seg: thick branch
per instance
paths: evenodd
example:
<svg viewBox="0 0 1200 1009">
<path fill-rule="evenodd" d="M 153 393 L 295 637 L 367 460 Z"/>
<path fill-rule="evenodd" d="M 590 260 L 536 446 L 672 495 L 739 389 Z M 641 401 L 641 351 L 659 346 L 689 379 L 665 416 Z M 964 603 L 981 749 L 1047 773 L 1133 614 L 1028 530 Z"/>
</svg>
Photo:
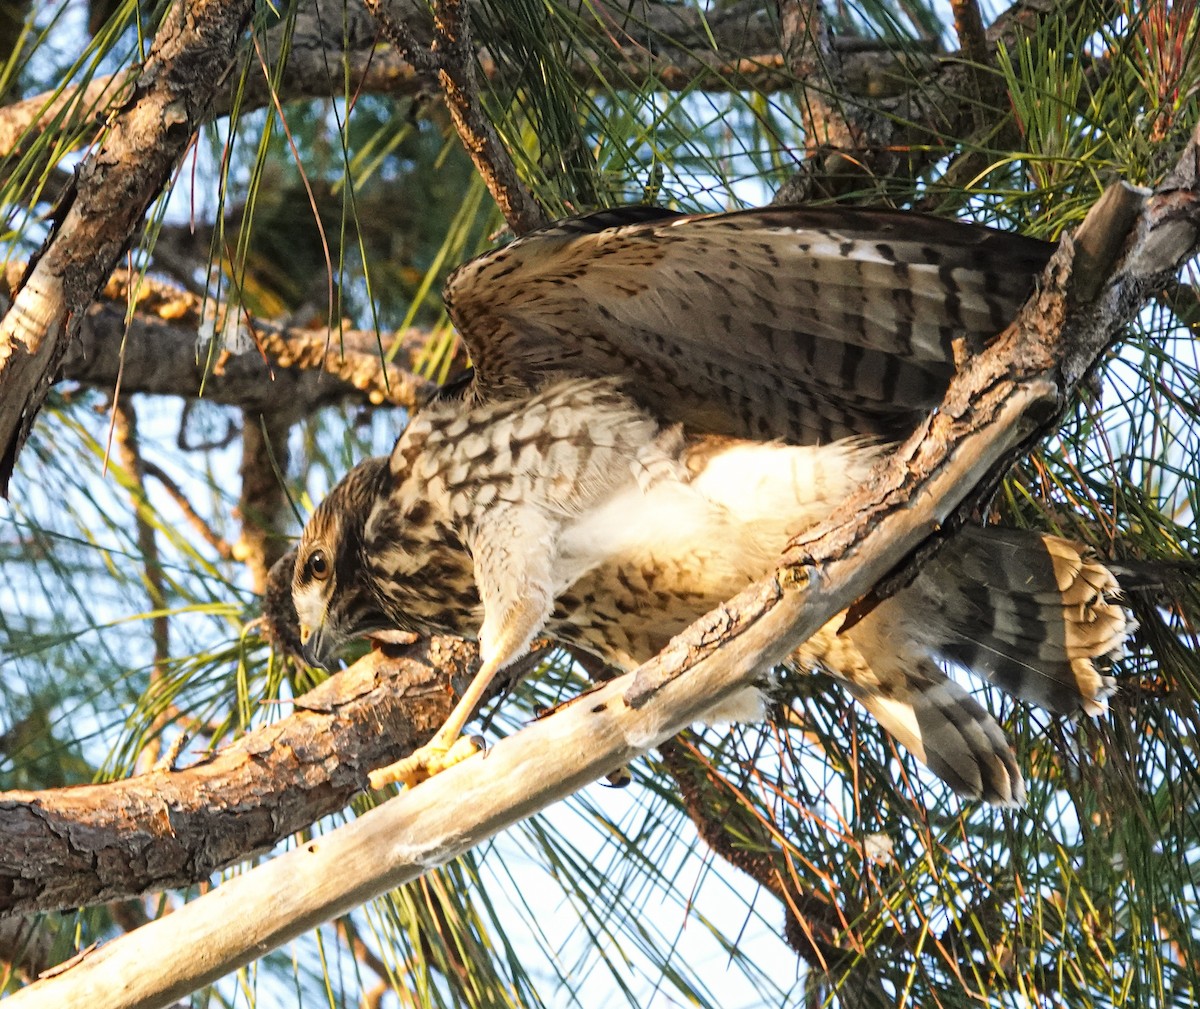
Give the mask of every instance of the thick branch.
<svg viewBox="0 0 1200 1009">
<path fill-rule="evenodd" d="M 196 883 L 343 808 L 364 788 L 368 770 L 402 757 L 428 738 L 448 715 L 453 701 L 448 685 L 464 688 L 474 668 L 476 649 L 457 639 L 437 638 L 408 648 L 401 658 L 375 651 L 297 700 L 292 716 L 256 730 L 202 762 L 178 771 L 157 770 L 121 781 L 32 792 L 0 792 L 0 914 L 66 908 Z"/>
<path fill-rule="evenodd" d="M 293 421 L 309 415 L 318 407 L 340 401 L 351 395 L 407 408 L 417 406 L 435 387 L 415 373 L 431 335 L 428 331 L 416 328 L 383 337 L 372 331 L 314 329 L 278 326 L 257 320 L 246 320 L 258 342 L 258 350 L 222 357 L 218 367 L 206 357 L 206 346 L 196 347 L 204 314 L 224 315 L 224 306 L 204 306 L 200 297 L 145 277 L 139 282 L 125 271 L 116 271 L 99 300 L 84 314 L 77 337 L 63 361 L 61 378 L 109 390 L 114 388 L 120 370 L 122 392 L 204 398 Z M 130 319 L 126 321 L 130 283 L 138 283 L 136 307 Z"/>
<path fill-rule="evenodd" d="M 79 167 L 74 189 L 65 194 L 58 221 L 0 325 L 0 493 L 6 494 L 13 466 L 82 317 L 111 272 L 149 206 L 163 188 L 198 127 L 207 120 L 212 98 L 233 63 L 237 43 L 255 5 L 249 0 L 202 0 L 192 3 L 177 3 L 167 14 L 128 103 L 117 112 L 105 140 Z"/>
<path fill-rule="evenodd" d="M 633 14 L 628 4 L 588 4 L 596 19 L 592 54 L 582 54 L 568 70 L 583 87 L 622 85 L 637 91 L 656 84 L 668 90 L 746 91 L 765 95 L 796 87 L 797 80 L 779 50 L 779 25 L 762 9 L 736 5 L 714 12 L 678 4 L 642 3 Z M 399 47 L 379 45 L 373 21 L 360 8 L 310 2 L 298 13 L 274 99 L 265 75 L 257 70 L 231 75 L 232 85 L 218 94 L 210 112 L 213 119 L 228 115 L 235 105 L 242 114 L 271 105 L 347 93 L 409 97 L 428 93 L 434 80 L 432 66 L 414 67 Z M 960 115 L 966 74 L 959 61 L 936 59 L 936 46 L 919 42 L 899 50 L 892 42 L 841 35 L 830 40 L 833 58 L 841 64 L 846 90 L 831 94 L 851 106 L 875 109 L 909 124 L 895 141 L 927 143 L 931 136 L 955 135 L 950 125 Z M 37 133 L 67 121 L 85 123 L 116 100 L 133 75 L 126 73 L 36 97 L 0 109 L 0 157 L 20 152 Z M 1048 0 L 1022 0 L 1001 17 L 988 34 L 991 41 L 1030 30 L 1056 7 Z M 425 50 L 433 39 L 433 25 L 426 6 L 407 0 L 392 0 L 387 5 L 393 20 L 406 25 L 415 44 Z M 266 33 L 262 49 L 269 63 L 279 58 L 285 30 L 282 26 Z M 478 67 L 483 76 L 501 85 L 504 70 L 484 54 Z"/>
<path fill-rule="evenodd" d="M 777 661 L 908 556 L 919 543 L 990 489 L 1018 449 L 1054 422 L 1072 389 L 1152 285 L 1162 282 L 1195 247 L 1200 229 L 1197 148 L 1191 145 L 1176 184 L 1189 187 L 1146 200 L 1124 189 L 1101 201 L 1081 228 L 1077 246 L 1090 252 L 1076 258 L 1076 244 L 1066 240 L 1047 268 L 1042 288 L 1009 331 L 956 378 L 940 414 L 884 467 L 878 479 L 814 533 L 781 569 L 701 620 L 637 673 L 622 677 L 496 745 L 485 758 L 470 759 L 336 831 L 232 880 L 169 916 L 154 921 L 52 980 L 36 984 L 10 998 L 10 1005 L 87 1004 L 94 1009 L 162 1006 L 315 925 L 415 877 L 664 741 L 750 681 L 763 666 Z M 187 950 L 203 951 L 164 970 L 147 967 Z M 1125 221 L 1137 216 L 1131 235 L 1122 234 Z"/>
<path fill-rule="evenodd" d="M 633 88 L 664 75 L 669 88 L 699 86 L 706 90 L 728 90 L 721 67 L 738 71 L 740 85 L 768 93 L 791 86 L 777 53 L 778 32 L 769 19 L 716 11 L 705 12 L 673 4 L 650 4 L 633 20 L 623 4 L 591 7 L 604 23 L 619 23 L 630 48 L 636 51 L 621 72 Z M 287 58 L 274 95 L 282 103 L 341 94 L 383 94 L 406 98 L 427 92 L 434 83 L 432 68 L 416 68 L 399 48 L 378 45 L 378 27 L 360 5 L 311 0 L 297 13 L 294 26 L 281 25 L 264 34 L 262 50 L 269 65 L 277 61 L 287 38 Z M 114 108 L 136 76 L 129 71 L 96 79 L 86 85 L 36 95 L 0 109 L 0 157 L 22 153 L 40 131 L 78 122 L 81 135 L 97 115 Z M 225 117 L 236 107 L 243 114 L 274 104 L 267 76 L 251 65 L 257 59 L 247 46 L 229 86 L 218 91 L 210 112 L 212 118 Z M 408 26 L 416 46 L 426 50 L 434 37 L 428 6 L 411 0 L 393 0 L 387 5 L 393 19 Z M 867 39 L 834 40 L 840 51 L 856 53 L 856 62 L 895 64 L 895 57 L 887 47 Z M 589 85 L 597 84 L 596 62 L 582 59 L 572 64 L 572 74 Z M 489 78 L 496 79 L 502 70 L 486 58 L 479 69 Z M 595 44 L 608 46 L 610 39 L 598 30 Z M 878 78 L 875 69 L 860 76 Z"/>
</svg>

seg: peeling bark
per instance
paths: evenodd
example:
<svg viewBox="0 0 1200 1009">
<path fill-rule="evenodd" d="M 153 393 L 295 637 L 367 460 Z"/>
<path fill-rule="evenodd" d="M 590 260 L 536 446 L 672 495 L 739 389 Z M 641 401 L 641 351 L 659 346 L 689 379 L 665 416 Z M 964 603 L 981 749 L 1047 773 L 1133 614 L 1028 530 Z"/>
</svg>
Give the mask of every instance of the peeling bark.
<svg viewBox="0 0 1200 1009">
<path fill-rule="evenodd" d="M 140 224 L 148 207 L 162 190 L 198 127 L 209 118 L 212 99 L 234 61 L 238 41 L 255 5 L 249 0 L 203 0 L 193 3 L 178 3 L 169 11 L 126 103 L 115 114 L 104 142 L 81 165 L 56 214 L 56 226 L 26 276 L 0 326 L 0 493 L 6 497 L 14 464 L 83 315 Z"/>
<path fill-rule="evenodd" d="M 453 638 L 435 638 L 390 657 L 377 650 L 295 701 L 293 715 L 251 732 L 201 762 L 180 770 L 157 769 L 122 781 L 33 792 L 0 792 L 0 915 L 74 907 L 197 883 L 224 867 L 266 850 L 323 816 L 341 810 L 365 787 L 368 770 L 401 758 L 433 734 L 449 714 L 454 699 L 450 689 L 466 686 L 477 662 L 475 647 Z"/>
</svg>

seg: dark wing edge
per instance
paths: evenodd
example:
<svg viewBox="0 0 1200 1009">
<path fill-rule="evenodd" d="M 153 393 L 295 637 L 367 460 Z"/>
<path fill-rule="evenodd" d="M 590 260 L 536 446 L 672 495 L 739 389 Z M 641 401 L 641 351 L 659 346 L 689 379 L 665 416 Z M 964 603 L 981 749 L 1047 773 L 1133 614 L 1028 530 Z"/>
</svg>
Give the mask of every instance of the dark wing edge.
<svg viewBox="0 0 1200 1009">
<path fill-rule="evenodd" d="M 953 342 L 961 337 L 976 347 L 1006 327 L 1028 296 L 1055 246 L 1017 234 L 906 211 L 833 207 L 781 207 L 691 216 L 648 206 L 628 206 L 566 219 L 467 263 L 453 274 L 446 287 L 446 303 L 477 369 L 474 395 L 484 399 L 526 394 L 564 377 L 622 376 L 646 407 L 701 432 L 803 443 L 823 442 L 851 435 L 900 438 L 941 398 L 953 372 Z"/>
</svg>

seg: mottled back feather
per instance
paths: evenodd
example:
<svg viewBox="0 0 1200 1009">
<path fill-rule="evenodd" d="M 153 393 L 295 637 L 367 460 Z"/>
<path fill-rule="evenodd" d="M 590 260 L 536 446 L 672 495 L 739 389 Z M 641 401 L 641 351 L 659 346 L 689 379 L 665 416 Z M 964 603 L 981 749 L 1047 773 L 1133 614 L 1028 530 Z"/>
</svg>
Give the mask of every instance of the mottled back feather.
<svg viewBox="0 0 1200 1009">
<path fill-rule="evenodd" d="M 483 400 L 525 394 L 563 376 L 624 376 L 635 399 L 667 420 L 684 422 L 694 431 L 810 444 L 853 435 L 903 436 L 943 395 L 953 370 L 953 341 L 961 338 L 974 347 L 1010 323 L 1054 247 L 1034 239 L 912 213 L 838 208 L 782 207 L 715 215 L 677 215 L 654 208 L 636 207 L 573 218 L 527 236 L 458 268 L 446 285 L 445 300 L 476 365 L 476 395 Z"/>
</svg>

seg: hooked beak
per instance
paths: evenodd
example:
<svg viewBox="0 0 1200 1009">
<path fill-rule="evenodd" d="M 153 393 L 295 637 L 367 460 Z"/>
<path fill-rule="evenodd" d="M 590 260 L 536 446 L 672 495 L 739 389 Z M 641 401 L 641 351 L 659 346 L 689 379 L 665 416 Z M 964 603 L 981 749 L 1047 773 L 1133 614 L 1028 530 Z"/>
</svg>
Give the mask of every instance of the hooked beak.
<svg viewBox="0 0 1200 1009">
<path fill-rule="evenodd" d="M 305 660 L 309 665 L 319 668 L 328 669 L 334 643 L 326 632 L 324 623 L 315 629 L 302 623 L 299 629 L 302 653 Z"/>
</svg>

